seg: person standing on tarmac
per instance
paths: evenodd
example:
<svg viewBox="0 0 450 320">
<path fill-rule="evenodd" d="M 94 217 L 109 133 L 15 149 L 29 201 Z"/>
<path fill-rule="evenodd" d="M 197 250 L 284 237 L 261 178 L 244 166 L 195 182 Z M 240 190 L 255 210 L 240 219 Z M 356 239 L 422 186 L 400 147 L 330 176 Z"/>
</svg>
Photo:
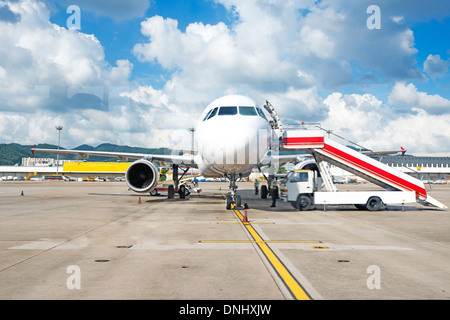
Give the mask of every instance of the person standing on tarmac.
<svg viewBox="0 0 450 320">
<path fill-rule="evenodd" d="M 279 192 L 276 179 L 273 179 L 271 183 L 271 187 L 272 203 L 270 207 L 276 207 L 276 201 L 279 197 Z"/>
<path fill-rule="evenodd" d="M 255 189 L 255 195 L 258 195 L 259 191 L 259 181 L 256 177 L 255 179 L 254 185 Z"/>
</svg>

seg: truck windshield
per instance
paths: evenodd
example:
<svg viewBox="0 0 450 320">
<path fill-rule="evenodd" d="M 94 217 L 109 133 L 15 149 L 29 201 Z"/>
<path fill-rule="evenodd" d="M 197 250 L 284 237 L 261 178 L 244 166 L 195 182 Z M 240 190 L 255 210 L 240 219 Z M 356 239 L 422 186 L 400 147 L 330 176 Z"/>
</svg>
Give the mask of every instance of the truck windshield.
<svg viewBox="0 0 450 320">
<path fill-rule="evenodd" d="M 290 183 L 303 182 L 307 182 L 308 180 L 308 173 L 306 172 L 295 172 L 289 177 L 289 181 Z"/>
</svg>

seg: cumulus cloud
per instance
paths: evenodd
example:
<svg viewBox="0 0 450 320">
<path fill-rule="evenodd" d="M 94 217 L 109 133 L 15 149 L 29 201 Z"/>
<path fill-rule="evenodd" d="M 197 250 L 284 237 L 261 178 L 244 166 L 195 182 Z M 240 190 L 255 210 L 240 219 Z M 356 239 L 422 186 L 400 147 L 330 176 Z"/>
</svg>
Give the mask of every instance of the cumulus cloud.
<svg viewBox="0 0 450 320">
<path fill-rule="evenodd" d="M 397 82 L 394 86 L 391 93 L 390 93 L 388 102 L 394 105 L 407 106 L 410 108 L 419 108 L 425 110 L 427 113 L 440 115 L 445 113 L 450 114 L 450 101 L 438 95 L 430 95 L 425 92 L 419 92 L 413 83 L 406 84 L 405 82 Z"/>
<path fill-rule="evenodd" d="M 266 99 L 276 106 L 279 113 L 286 122 L 302 120 L 309 121 L 324 121 L 348 132 L 355 129 L 354 140 L 370 138 L 371 133 L 358 131 L 358 128 L 384 128 L 389 119 L 399 117 L 396 109 L 384 104 L 373 95 L 344 95 L 340 98 L 330 94 L 325 100 L 318 94 L 324 90 L 336 89 L 343 85 L 360 82 L 364 84 L 404 79 L 423 80 L 424 76 L 417 66 L 413 31 L 404 22 L 414 16 L 414 8 L 403 12 L 391 4 L 382 6 L 381 17 L 391 17 L 383 20 L 381 30 L 369 30 L 366 26 L 368 1 L 351 2 L 343 1 L 288 1 L 282 2 L 247 0 L 215 0 L 226 8 L 235 19 L 228 25 L 221 22 L 211 25 L 198 22 L 189 24 L 184 31 L 179 28 L 177 20 L 158 16 L 149 17 L 141 23 L 141 32 L 148 40 L 135 45 L 134 52 L 141 61 L 156 64 L 172 72 L 170 80 L 160 89 L 144 86 L 133 91 L 129 96 L 136 102 L 150 101 L 153 107 L 164 108 L 166 112 L 184 112 L 187 107 L 193 113 L 200 113 L 203 107 L 215 97 L 230 93 L 243 93 L 251 96 L 262 105 Z M 389 103 L 399 102 L 395 98 L 399 87 L 394 87 Z M 368 124 L 357 125 L 362 117 L 370 113 Z M 428 113 L 438 112 L 439 103 L 433 107 L 427 108 Z M 346 114 L 345 123 L 352 122 L 349 128 L 338 122 Z M 420 102 L 416 107 L 424 107 Z"/>
<path fill-rule="evenodd" d="M 130 102 L 119 94 L 130 86 L 128 80 L 133 69 L 133 64 L 125 59 L 118 60 L 113 66 L 106 62 L 104 49 L 96 36 L 64 28 L 50 22 L 50 11 L 43 1 L 11 1 L 3 3 L 0 18 L 0 100 L 1 140 L 5 142 L 36 143 L 55 142 L 55 125 L 64 125 L 64 131 L 71 134 L 62 136 L 63 144 L 71 147 L 90 141 L 98 144 L 105 140 L 118 142 L 130 133 L 131 125 L 124 126 L 119 123 L 133 124 L 128 117 Z M 127 108 L 127 112 L 122 112 L 121 107 Z"/>
<path fill-rule="evenodd" d="M 42 2 L 34 1 L 9 2 L 10 9 L 17 15 L 21 15 L 22 19 L 14 24 L 1 22 L 0 39 L 2 46 L 0 50 L 0 98 L 4 101 L 0 107 L 3 110 L 10 110 L 31 112 L 37 107 L 60 110 L 66 110 L 68 88 L 74 86 L 98 86 L 118 84 L 125 85 L 132 69 L 132 64 L 125 60 L 116 61 L 117 66 L 110 66 L 106 61 L 103 47 L 95 36 L 63 28 L 49 22 L 50 12 Z"/>
<path fill-rule="evenodd" d="M 321 72 L 318 76 L 321 83 L 327 83 L 328 79 L 338 72 L 348 74 L 348 62 L 354 63 L 351 70 L 352 77 L 343 77 L 338 81 L 333 82 L 327 87 L 334 87 L 340 84 L 353 83 L 358 81 L 354 75 L 362 70 L 369 70 L 374 71 L 382 75 L 383 79 L 424 79 L 423 75 L 416 65 L 414 35 L 411 29 L 404 24 L 399 24 L 396 19 L 384 19 L 387 11 L 391 15 L 397 11 L 387 9 L 388 4 L 381 6 L 381 18 L 383 22 L 381 28 L 371 30 L 366 27 L 366 20 L 371 16 L 365 12 L 367 7 L 373 3 L 369 1 L 359 1 L 348 3 L 348 1 L 330 1 L 326 0 L 315 6 L 299 21 L 302 26 L 300 37 L 301 41 L 298 45 L 299 52 L 314 52 L 319 59 L 306 59 L 299 57 L 299 64 L 304 60 L 308 62 L 306 66 L 308 72 L 315 74 L 315 70 L 321 70 L 324 65 L 333 63 L 335 67 L 331 73 Z"/>
<path fill-rule="evenodd" d="M 325 33 L 318 29 L 311 29 L 308 25 L 302 28 L 300 35 L 302 39 L 309 51 L 318 57 L 324 59 L 329 58 L 333 56 L 334 43 L 330 39 Z"/>
<path fill-rule="evenodd" d="M 323 127 L 330 129 L 335 133 L 372 150 L 395 150 L 402 146 L 412 154 L 420 154 L 441 153 L 446 150 L 450 136 L 448 125 L 450 118 L 450 114 L 437 115 L 427 113 L 424 109 L 419 109 L 414 113 L 403 114 L 395 112 L 392 106 L 386 105 L 371 94 L 356 94 L 346 95 L 337 92 L 329 95 L 323 102 L 329 107 L 329 113 L 327 118 L 323 123 Z"/>
<path fill-rule="evenodd" d="M 240 24 L 235 31 L 220 21 L 217 25 L 198 23 L 192 23 L 187 26 L 185 32 L 181 31 L 178 27 L 178 22 L 173 19 L 155 16 L 145 20 L 141 25 L 141 33 L 149 38 L 149 42 L 138 44 L 134 47 L 134 51 L 140 60 L 157 63 L 166 69 L 176 71 L 174 77 L 189 79 L 199 84 L 206 83 L 217 83 L 223 86 L 236 86 L 249 84 L 263 87 L 268 81 L 282 85 L 287 86 L 288 82 L 297 82 L 301 80 L 298 76 L 296 67 L 290 61 L 281 59 L 279 50 L 261 42 L 254 46 L 250 46 L 249 42 L 254 40 L 251 35 L 239 33 Z M 265 30 L 259 29 L 262 34 Z"/>
<path fill-rule="evenodd" d="M 230 90 L 274 93 L 287 92 L 290 88 L 301 89 L 316 87 L 331 89 L 342 85 L 360 82 L 366 84 L 369 76 L 372 83 L 377 81 L 376 77 L 392 79 L 425 79 L 416 65 L 413 31 L 405 25 L 387 19 L 381 30 L 368 30 L 366 25 L 368 1 L 352 3 L 326 0 L 319 3 L 312 1 L 286 1 L 282 2 L 247 0 L 215 0 L 226 8 L 235 19 L 228 25 L 221 22 L 211 25 L 198 22 L 189 24 L 184 31 L 179 29 L 177 20 L 156 16 L 145 19 L 141 24 L 141 33 L 149 40 L 135 45 L 134 52 L 141 61 L 157 64 L 172 72 L 171 85 L 184 85 L 192 90 L 201 89 L 213 92 Z"/>
<path fill-rule="evenodd" d="M 424 70 L 428 75 L 429 73 L 430 77 L 435 78 L 443 76 L 447 74 L 449 62 L 448 61 L 442 60 L 440 56 L 439 55 L 435 55 L 429 54 L 424 64 Z"/>
</svg>

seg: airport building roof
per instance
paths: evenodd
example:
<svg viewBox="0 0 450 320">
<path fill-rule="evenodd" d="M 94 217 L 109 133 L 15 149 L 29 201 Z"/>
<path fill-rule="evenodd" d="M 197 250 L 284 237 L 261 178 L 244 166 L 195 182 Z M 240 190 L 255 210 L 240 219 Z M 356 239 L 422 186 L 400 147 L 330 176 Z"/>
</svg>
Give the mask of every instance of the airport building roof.
<svg viewBox="0 0 450 320">
<path fill-rule="evenodd" d="M 434 157 L 422 156 L 418 157 L 412 156 L 385 156 L 381 158 L 380 157 L 379 161 L 393 167 L 400 167 L 404 166 L 409 167 L 435 167 L 450 168 L 450 157 Z"/>
</svg>

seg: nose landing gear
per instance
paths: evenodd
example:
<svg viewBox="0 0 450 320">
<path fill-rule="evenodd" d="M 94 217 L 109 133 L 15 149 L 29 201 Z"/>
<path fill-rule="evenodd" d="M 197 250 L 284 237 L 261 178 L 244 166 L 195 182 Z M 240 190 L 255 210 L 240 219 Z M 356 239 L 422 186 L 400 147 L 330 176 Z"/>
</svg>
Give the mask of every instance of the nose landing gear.
<svg viewBox="0 0 450 320">
<path fill-rule="evenodd" d="M 231 175 L 226 175 L 230 182 L 230 187 L 229 185 L 230 190 L 231 190 L 229 194 L 226 195 L 226 210 L 230 210 L 232 206 L 230 205 L 233 204 L 235 208 L 236 207 L 240 207 L 241 205 L 241 196 L 237 194 L 236 193 L 237 188 L 236 183 L 237 179 L 241 176 L 239 175 L 233 174 Z"/>
</svg>

